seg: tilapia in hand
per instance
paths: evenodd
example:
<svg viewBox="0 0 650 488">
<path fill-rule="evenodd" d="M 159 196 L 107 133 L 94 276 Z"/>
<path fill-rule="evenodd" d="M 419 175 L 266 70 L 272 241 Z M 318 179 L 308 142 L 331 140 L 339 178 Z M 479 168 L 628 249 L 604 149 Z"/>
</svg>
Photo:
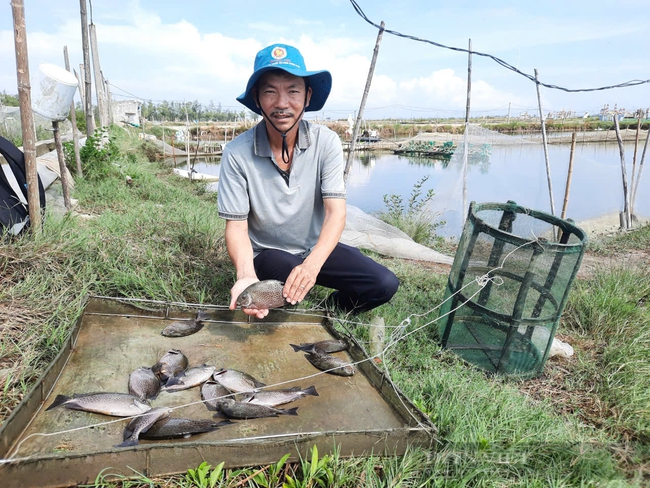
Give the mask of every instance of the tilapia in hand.
<svg viewBox="0 0 650 488">
<path fill-rule="evenodd" d="M 246 309 L 250 309 L 261 310 L 281 307 L 288 304 L 283 295 L 284 283 L 276 280 L 262 280 L 254 283 L 247 287 L 239 296 L 236 301 L 237 306 Z"/>
</svg>

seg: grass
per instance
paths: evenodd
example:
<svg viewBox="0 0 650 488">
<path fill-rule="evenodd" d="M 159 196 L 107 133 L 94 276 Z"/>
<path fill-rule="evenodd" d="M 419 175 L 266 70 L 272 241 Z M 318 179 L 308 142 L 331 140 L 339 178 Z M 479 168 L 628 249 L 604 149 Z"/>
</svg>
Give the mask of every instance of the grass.
<svg viewBox="0 0 650 488">
<path fill-rule="evenodd" d="M 116 477 L 107 466 L 89 486 L 141 487 L 240 486 L 438 486 L 442 487 L 567 486 L 643 486 L 649 482 L 650 368 L 650 274 L 645 267 L 603 268 L 590 277 L 576 281 L 559 328 L 559 336 L 576 347 L 574 358 L 549 360 L 543 376 L 525 382 L 487 376 L 440 347 L 436 340 L 437 305 L 442 299 L 447 276 L 420 264 L 372 256 L 397 273 L 402 285 L 390 304 L 356 318 L 360 324 L 368 324 L 376 312 L 394 326 L 409 318 L 411 334 L 389 350 L 383 360 L 396 384 L 438 426 L 436 449 L 411 449 L 402 457 L 341 457 L 336 450 L 327 454 L 313 450 L 297 463 L 278 462 L 268 466 L 222 470 L 214 474 L 220 462 L 217 458 L 182 474 L 153 480 L 135 472 L 131 478 Z M 223 243 L 223 222 L 217 217 L 215 195 L 206 192 L 202 184 L 173 177 L 169 169 L 148 161 L 139 153 L 139 142 L 116 131 L 119 154 L 105 177 L 93 182 L 77 180 L 74 194 L 85 217 L 47 215 L 42 233 L 0 242 L 0 385 L 0 419 L 5 420 L 58 351 L 72 325 L 82 312 L 88 294 L 198 303 L 227 304 L 234 273 Z M 607 258 L 650 248 L 650 226 L 634 232 L 601 241 L 593 249 Z M 329 291 L 318 287 L 305 305 L 316 305 Z M 368 326 L 351 326 L 361 341 L 368 340 Z"/>
</svg>

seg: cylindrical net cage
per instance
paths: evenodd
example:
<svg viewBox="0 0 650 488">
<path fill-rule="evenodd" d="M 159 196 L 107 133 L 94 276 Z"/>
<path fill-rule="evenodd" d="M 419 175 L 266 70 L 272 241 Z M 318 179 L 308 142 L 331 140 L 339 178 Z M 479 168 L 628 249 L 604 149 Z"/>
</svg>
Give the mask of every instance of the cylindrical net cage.
<svg viewBox="0 0 650 488">
<path fill-rule="evenodd" d="M 452 350 L 465 360 L 489 372 L 527 378 L 542 373 L 572 283 L 580 266 L 587 242 L 586 234 L 571 222 L 545 213 L 528 209 L 510 201 L 505 203 L 470 204 L 468 216 L 449 277 L 439 325 L 442 346 Z"/>
</svg>

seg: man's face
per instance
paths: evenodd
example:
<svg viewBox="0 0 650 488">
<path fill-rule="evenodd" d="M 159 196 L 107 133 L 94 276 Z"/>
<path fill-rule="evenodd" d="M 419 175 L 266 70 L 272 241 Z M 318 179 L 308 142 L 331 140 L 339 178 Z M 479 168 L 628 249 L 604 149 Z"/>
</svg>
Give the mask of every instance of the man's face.
<svg viewBox="0 0 650 488">
<path fill-rule="evenodd" d="M 311 88 L 307 89 L 306 94 L 304 79 L 282 71 L 273 71 L 263 74 L 256 86 L 258 96 L 257 101 L 260 107 L 276 128 L 282 132 L 289 130 L 299 118 L 304 106 L 308 105 L 311 95 Z"/>
</svg>

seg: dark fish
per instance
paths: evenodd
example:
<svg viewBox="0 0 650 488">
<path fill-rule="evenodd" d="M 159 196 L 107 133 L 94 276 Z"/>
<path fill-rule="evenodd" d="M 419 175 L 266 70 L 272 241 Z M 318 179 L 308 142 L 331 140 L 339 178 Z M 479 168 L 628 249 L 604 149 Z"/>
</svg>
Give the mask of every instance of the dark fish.
<svg viewBox="0 0 650 488">
<path fill-rule="evenodd" d="M 312 343 L 301 343 L 300 345 L 290 344 L 290 345 L 294 350 L 294 352 L 301 351 L 311 353 L 319 351 L 325 353 L 331 353 L 343 351 L 348 349 L 348 343 L 343 340 L 323 340 L 323 341 Z"/>
<path fill-rule="evenodd" d="M 128 385 L 129 393 L 140 398 L 140 400 L 144 401 L 150 398 L 156 398 L 160 390 L 160 380 L 150 367 L 142 366 L 133 371 L 130 375 Z"/>
<path fill-rule="evenodd" d="M 257 392 L 244 393 L 239 400 L 243 402 L 260 405 L 272 406 L 273 407 L 287 403 L 289 403 L 309 395 L 314 396 L 319 396 L 314 386 L 311 386 L 303 390 L 299 387 L 295 387 L 287 389 L 273 390 L 261 390 Z"/>
<path fill-rule="evenodd" d="M 181 337 L 190 335 L 195 333 L 202 329 L 204 325 L 204 321 L 208 319 L 208 315 L 203 311 L 199 310 L 195 318 L 190 320 L 175 321 L 165 327 L 161 333 L 163 336 L 170 337 Z"/>
<path fill-rule="evenodd" d="M 238 402 L 231 398 L 218 401 L 218 405 L 221 412 L 229 418 L 240 419 L 249 419 L 271 417 L 276 417 L 283 414 L 286 415 L 297 415 L 297 407 L 290 409 L 279 409 L 272 407 L 262 405 L 258 405 L 245 402 Z"/>
<path fill-rule="evenodd" d="M 63 395 L 58 395 L 53 402 L 46 410 L 50 410 L 59 406 L 71 409 L 99 413 L 112 416 L 125 417 L 133 416 L 148 412 L 152 407 L 141 401 L 137 396 L 121 393 L 99 392 L 95 393 L 81 394 L 70 397 Z"/>
<path fill-rule="evenodd" d="M 208 380 L 201 386 L 201 397 L 208 410 L 216 411 L 219 410 L 217 402 L 224 397 L 232 397 L 232 392 L 215 380 Z"/>
<path fill-rule="evenodd" d="M 185 370 L 188 365 L 188 359 L 180 350 L 170 349 L 166 354 L 162 356 L 158 362 L 151 367 L 152 371 L 163 381 L 167 381 L 169 377 L 175 376 Z"/>
<path fill-rule="evenodd" d="M 250 375 L 241 371 L 230 369 L 222 369 L 213 373 L 213 379 L 231 391 L 239 393 L 241 392 L 254 391 L 266 385 L 266 384 L 259 381 Z"/>
<path fill-rule="evenodd" d="M 173 392 L 188 389 L 200 385 L 211 378 L 216 368 L 213 366 L 204 365 L 190 368 L 179 374 L 168 379 L 166 384 L 161 389 L 161 391 Z"/>
<path fill-rule="evenodd" d="M 340 359 L 340 358 L 316 351 L 317 352 L 306 354 L 304 355 L 310 362 L 313 365 L 317 368 L 328 373 L 343 376 L 351 376 L 355 374 L 355 367 L 351 364 Z"/>
<path fill-rule="evenodd" d="M 252 284 L 245 289 L 239 296 L 236 301 L 237 306 L 248 309 L 270 309 L 284 306 L 288 303 L 283 296 L 282 291 L 285 283 L 275 280 L 264 280 Z"/>
<path fill-rule="evenodd" d="M 153 424 L 147 431 L 140 434 L 140 439 L 155 440 L 180 438 L 216 430 L 220 427 L 235 424 L 229 420 L 225 420 L 218 422 L 211 420 L 168 417 L 160 420 Z"/>
<path fill-rule="evenodd" d="M 132 419 L 126 427 L 123 436 L 123 442 L 113 447 L 123 447 L 134 446 L 138 444 L 138 440 L 142 433 L 146 431 L 155 423 L 160 420 L 168 417 L 173 410 L 169 408 L 156 408 L 151 410 L 144 415 Z"/>
</svg>

